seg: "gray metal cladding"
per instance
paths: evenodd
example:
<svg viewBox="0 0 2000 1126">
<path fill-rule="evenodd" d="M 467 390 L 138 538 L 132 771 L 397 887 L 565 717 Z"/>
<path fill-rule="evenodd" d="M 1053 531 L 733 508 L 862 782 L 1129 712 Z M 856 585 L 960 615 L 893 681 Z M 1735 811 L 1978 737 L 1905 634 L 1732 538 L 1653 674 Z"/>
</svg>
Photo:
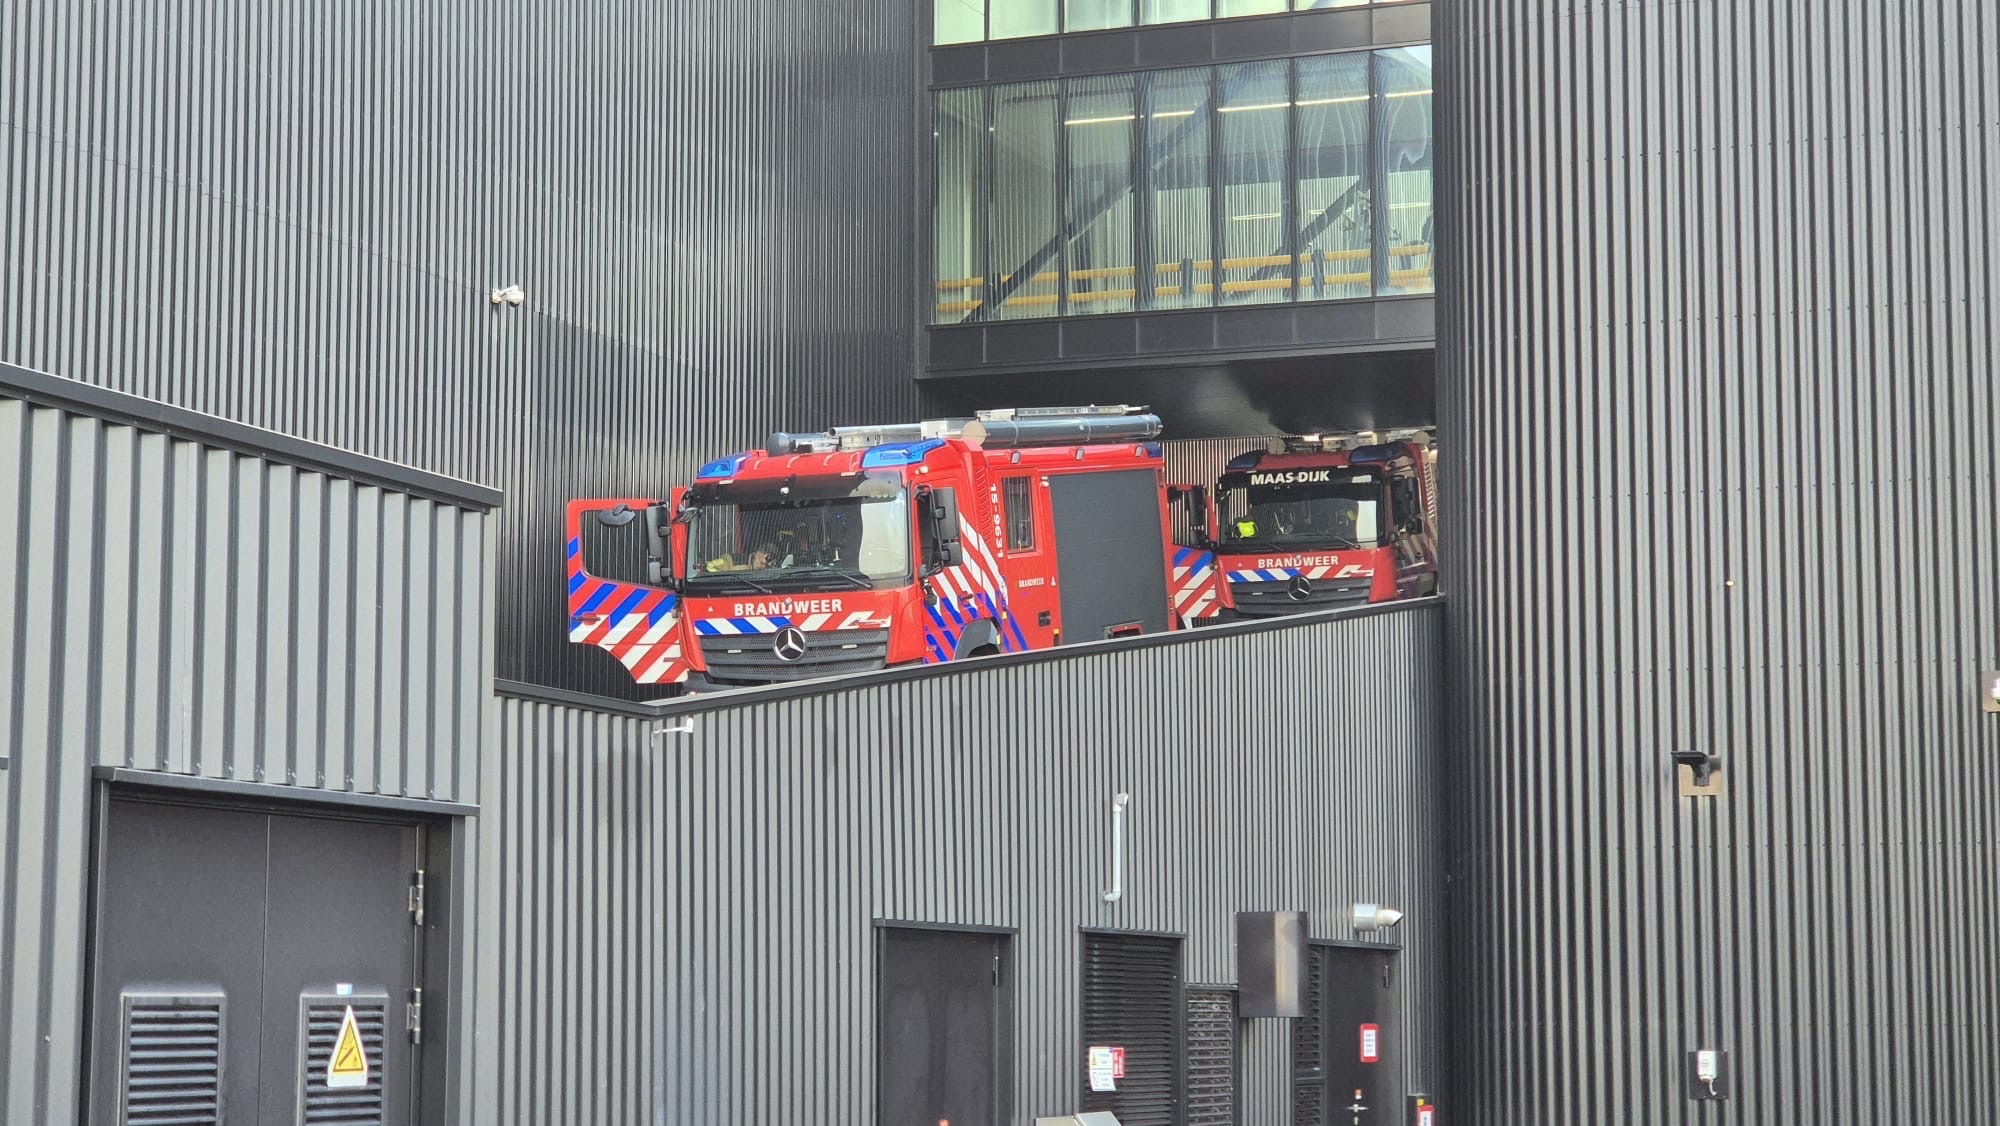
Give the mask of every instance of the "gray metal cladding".
<svg viewBox="0 0 2000 1126">
<path fill-rule="evenodd" d="M 1451 600 L 1454 1059 L 1461 1078 L 1451 1120 L 1469 1123 L 1920 1123 L 2000 1103 L 2000 1025 L 1996 1025 L 2000 716 L 1979 713 L 1977 674 L 2000 663 L 2000 414 L 1995 309 L 2000 300 L 2000 12 L 1984 2 L 1803 0 L 1773 5 L 1513 1 L 1439 6 L 1442 292 L 1438 359 Z M 1683 1052 L 1728 1050 L 1734 1096 L 1696 1108 L 1683 1098 Z M 1667 757 L 1678 749 L 1722 756 L 1727 796 L 1679 799 Z"/>
<path fill-rule="evenodd" d="M 235 782 L 426 799 L 473 801 L 489 729 L 491 526 L 486 514 L 0 394 L 0 523 L 10 547 L 0 553 L 0 759 L 0 949 L 0 1121 L 74 1121 L 84 992 L 82 977 L 93 768 L 110 767 Z"/>
<path fill-rule="evenodd" d="M 579 8 L 524 0 L 456 0 L 428 5 L 181 0 L 163 5 L 21 3 L 0 19 L 0 360 L 503 488 L 498 579 L 500 670 L 511 677 L 611 692 L 629 691 L 629 677 L 602 653 L 569 648 L 562 635 L 561 502 L 574 494 L 657 494 L 706 458 L 753 443 L 766 431 L 900 418 L 911 413 L 916 288 L 917 9 L 906 3 L 715 5 L 618 0 Z M 527 294 L 523 307 L 489 305 L 488 291 L 516 283 Z"/>
<path fill-rule="evenodd" d="M 1007 661 L 907 679 L 840 681 L 821 694 L 701 702 L 660 719 L 603 714 L 553 702 L 503 698 L 498 763 L 483 779 L 472 1025 L 482 1031 L 472 1121 L 854 1123 L 874 1121 L 874 927 L 877 920 L 1016 927 L 1018 1118 L 1075 1109 L 1081 1098 L 1079 927 L 1184 932 L 1186 981 L 1233 982 L 1235 910 L 1306 908 L 1319 935 L 1347 939 L 1346 906 L 1374 899 L 1405 907 L 1413 1083 L 1442 1083 L 1441 704 L 1440 609 L 1428 604 L 1259 632 L 1218 630 L 1155 646 L 1091 646 L 1064 660 Z M 1243 1024 L 1243 1122 L 1278 1121 L 1288 1103 L 1285 1039 Z M 1124 899 L 1107 905 L 1111 800 L 1129 791 Z"/>
</svg>

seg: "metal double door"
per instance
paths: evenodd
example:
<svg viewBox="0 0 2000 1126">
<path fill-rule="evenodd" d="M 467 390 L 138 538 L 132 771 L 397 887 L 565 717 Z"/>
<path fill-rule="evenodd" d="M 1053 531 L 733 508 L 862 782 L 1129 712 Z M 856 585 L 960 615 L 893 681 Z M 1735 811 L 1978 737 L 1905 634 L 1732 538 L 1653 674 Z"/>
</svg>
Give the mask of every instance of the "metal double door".
<svg viewBox="0 0 2000 1126">
<path fill-rule="evenodd" d="M 1307 982 L 1308 1013 L 1293 1022 L 1293 1126 L 1394 1126 L 1403 1121 L 1404 1092 L 1401 1013 L 1396 972 L 1397 951 L 1317 943 L 1310 949 Z"/>
<path fill-rule="evenodd" d="M 123 1124 L 156 1121 L 279 1124 L 326 1120 L 363 1126 L 396 1126 L 417 1121 L 420 1008 L 422 828 L 417 825 L 128 797 L 101 802 L 93 938 L 90 1122 Z"/>
</svg>

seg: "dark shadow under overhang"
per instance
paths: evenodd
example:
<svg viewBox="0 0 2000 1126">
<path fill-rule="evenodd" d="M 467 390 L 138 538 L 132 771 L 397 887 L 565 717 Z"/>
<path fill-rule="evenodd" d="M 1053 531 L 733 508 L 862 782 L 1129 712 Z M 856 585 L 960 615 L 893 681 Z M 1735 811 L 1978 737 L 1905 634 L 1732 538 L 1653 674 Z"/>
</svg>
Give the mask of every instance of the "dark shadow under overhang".
<svg viewBox="0 0 2000 1126">
<path fill-rule="evenodd" d="M 1170 438 L 1188 438 L 1389 428 L 1435 424 L 1435 299 L 1422 297 L 932 327 L 929 331 L 929 362 L 920 384 L 925 412 L 951 414 L 992 407 L 1087 402 L 1142 402 L 1162 415 Z"/>
</svg>

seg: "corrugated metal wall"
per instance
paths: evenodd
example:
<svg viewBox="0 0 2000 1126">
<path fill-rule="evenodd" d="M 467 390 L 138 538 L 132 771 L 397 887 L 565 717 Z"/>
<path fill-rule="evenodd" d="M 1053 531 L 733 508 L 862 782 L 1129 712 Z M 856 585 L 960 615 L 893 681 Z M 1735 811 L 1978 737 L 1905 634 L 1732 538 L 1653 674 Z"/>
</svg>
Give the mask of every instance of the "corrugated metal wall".
<svg viewBox="0 0 2000 1126">
<path fill-rule="evenodd" d="M 509 677 L 620 693 L 631 680 L 608 656 L 563 642 L 561 507 L 567 496 L 658 492 L 703 459 L 785 429 L 906 417 L 915 407 L 917 8 L 888 0 L 722 6 L 617 0 L 582 7 L 539 0 L 457 0 L 423 5 L 188 0 L 170 4 L 14 3 L 0 22 L 0 360 L 501 487 L 500 670 Z M 489 306 L 487 292 L 515 283 L 528 295 L 522 308 Z"/>
<path fill-rule="evenodd" d="M 1233 982 L 1236 909 L 1305 908 L 1318 935 L 1348 939 L 1347 905 L 1373 899 L 1405 908 L 1412 1063 L 1419 1086 L 1442 1081 L 1441 610 L 1429 605 L 1272 631 L 1217 630 L 1159 645 L 1098 647 L 1070 658 L 1004 662 L 760 703 L 701 702 L 688 735 L 654 732 L 683 718 L 639 719 L 524 699 L 504 700 L 500 758 L 481 791 L 478 967 L 469 1018 L 483 1036 L 473 1121 L 545 1123 L 658 1122 L 861 1123 L 874 1121 L 873 922 L 879 919 L 1017 927 L 1019 1071 L 1016 1111 L 1023 1119 L 1080 1103 L 1079 926 L 1184 931 L 1189 982 Z M 1245 1038 L 1246 1124 L 1287 1120 L 1284 1022 L 1259 1021 Z M 1110 802 L 1129 791 L 1127 897 L 1108 906 Z"/>
<path fill-rule="evenodd" d="M 2000 439 L 1995 308 L 2000 298 L 2000 12 L 1984 2 L 1803 0 L 1776 5 L 1513 1 L 1439 6 L 1442 288 L 1438 369 L 1446 458 L 1454 747 L 1456 1057 L 1465 1080 L 1451 1121 L 1469 1123 L 1887 1123 L 1989 1116 L 2000 1095 L 2000 1024 L 1996 1024 L 2000 717 L 1979 713 L 1977 673 L 2000 664 Z M 1681 1096 L 1682 1053 L 1703 1046 L 1731 1052 L 1735 1097 L 1703 1110 Z M 1723 756 L 1727 797 L 1678 799 L 1667 755 L 1684 748 Z"/>
<path fill-rule="evenodd" d="M 82 970 L 93 767 L 116 767 L 239 782 L 449 801 L 475 800 L 483 749 L 492 738 L 485 693 L 492 672 L 488 582 L 494 555 L 490 518 L 478 512 L 0 394 L 0 523 L 10 546 L 0 553 L 0 743 L 0 942 L 0 1117 L 11 1123 L 74 1121 L 83 998 Z"/>
</svg>

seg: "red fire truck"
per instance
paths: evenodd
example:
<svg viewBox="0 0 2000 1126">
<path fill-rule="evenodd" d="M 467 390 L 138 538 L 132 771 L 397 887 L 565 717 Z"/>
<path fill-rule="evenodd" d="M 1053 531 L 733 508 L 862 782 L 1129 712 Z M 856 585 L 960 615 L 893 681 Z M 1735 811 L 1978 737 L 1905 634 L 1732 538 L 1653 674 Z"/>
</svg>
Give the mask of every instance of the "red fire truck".
<svg viewBox="0 0 2000 1126">
<path fill-rule="evenodd" d="M 1173 545 L 1156 417 L 1125 406 L 988 410 L 977 417 L 771 436 L 766 447 L 712 460 L 664 502 L 635 499 L 578 500 L 569 505 L 567 542 L 570 639 L 608 650 L 642 683 L 683 684 L 693 689 L 758 685 L 1181 628 L 1220 595 L 1210 552 Z"/>
<path fill-rule="evenodd" d="M 1435 593 L 1437 581 L 1432 439 L 1428 431 L 1410 430 L 1381 435 L 1367 433 L 1273 439 L 1267 448 L 1239 455 L 1228 463 L 1211 496 L 1201 487 L 1176 489 L 1188 502 L 1198 547 L 1214 551 L 1215 565 L 1224 576 L 1221 618 L 1261 618 Z"/>
</svg>

